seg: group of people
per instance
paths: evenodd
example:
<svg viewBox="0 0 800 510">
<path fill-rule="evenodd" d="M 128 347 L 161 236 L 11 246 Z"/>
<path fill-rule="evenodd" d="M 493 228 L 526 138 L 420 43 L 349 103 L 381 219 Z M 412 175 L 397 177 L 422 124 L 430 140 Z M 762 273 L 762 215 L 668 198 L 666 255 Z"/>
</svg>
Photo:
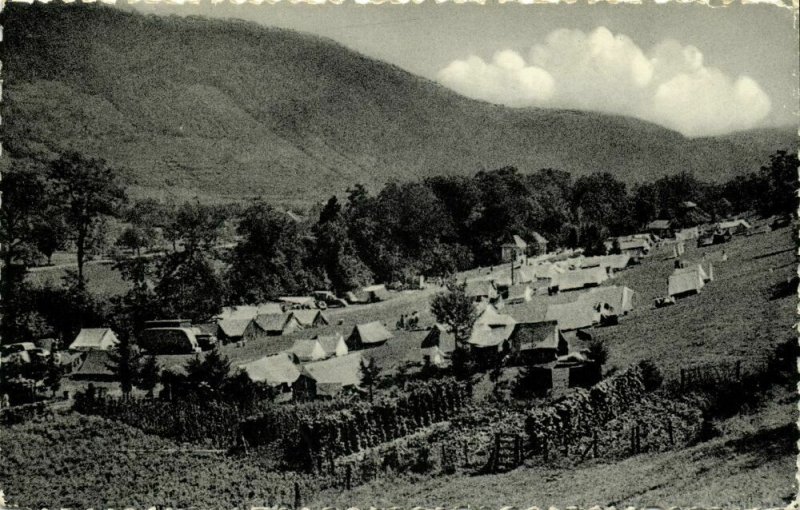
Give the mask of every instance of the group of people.
<svg viewBox="0 0 800 510">
<path fill-rule="evenodd" d="M 414 330 L 418 329 L 419 325 L 419 315 L 417 311 L 415 311 L 411 314 L 402 314 L 399 320 L 396 325 L 398 330 Z"/>
</svg>

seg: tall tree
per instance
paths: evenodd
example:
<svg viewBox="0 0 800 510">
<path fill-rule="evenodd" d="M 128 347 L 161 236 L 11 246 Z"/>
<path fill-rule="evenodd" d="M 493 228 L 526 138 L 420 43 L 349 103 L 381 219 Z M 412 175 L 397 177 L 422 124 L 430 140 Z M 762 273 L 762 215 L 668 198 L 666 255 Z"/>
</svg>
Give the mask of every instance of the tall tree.
<svg viewBox="0 0 800 510">
<path fill-rule="evenodd" d="M 204 356 L 202 359 L 198 356 L 188 361 L 186 365 L 186 371 L 189 382 L 193 383 L 198 387 L 205 387 L 214 394 L 218 395 L 223 388 L 230 374 L 231 364 L 227 357 L 221 354 L 216 346 Z"/>
<path fill-rule="evenodd" d="M 84 271 L 86 252 L 95 229 L 103 216 L 113 216 L 126 198 L 125 192 L 121 184 L 117 171 L 107 166 L 103 159 L 87 158 L 76 152 L 69 152 L 62 155 L 50 165 L 49 177 L 54 186 L 54 193 L 61 197 L 64 202 L 66 223 L 71 227 L 76 248 L 78 285 L 85 286 Z"/>
<path fill-rule="evenodd" d="M 156 358 L 154 355 L 149 355 L 144 360 L 138 372 L 136 386 L 145 391 L 149 397 L 153 397 L 153 391 L 160 379 L 161 371 Z"/>
<path fill-rule="evenodd" d="M 140 365 L 141 357 L 136 347 L 131 343 L 130 338 L 125 335 L 120 335 L 119 342 L 109 353 L 110 362 L 107 367 L 114 373 L 120 384 L 124 399 L 129 396 L 138 377 Z"/>
<path fill-rule="evenodd" d="M 447 283 L 446 290 L 439 292 L 431 300 L 431 310 L 437 322 L 447 327 L 449 333 L 454 335 L 457 349 L 465 349 L 477 316 L 476 310 L 472 300 L 466 293 L 466 283 L 460 284 L 452 280 Z"/>
<path fill-rule="evenodd" d="M 373 357 L 367 357 L 366 358 L 362 358 L 360 368 L 361 384 L 368 387 L 370 401 L 373 401 L 374 393 L 374 386 L 377 384 L 381 370 L 381 369 Z"/>
</svg>

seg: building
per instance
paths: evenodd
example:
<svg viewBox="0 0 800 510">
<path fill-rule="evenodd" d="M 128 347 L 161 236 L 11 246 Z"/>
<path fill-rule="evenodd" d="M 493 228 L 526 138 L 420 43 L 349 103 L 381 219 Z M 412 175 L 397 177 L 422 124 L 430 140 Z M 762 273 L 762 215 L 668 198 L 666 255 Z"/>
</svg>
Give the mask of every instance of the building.
<svg viewBox="0 0 800 510">
<path fill-rule="evenodd" d="M 346 341 L 348 349 L 352 351 L 375 347 L 383 344 L 394 337 L 381 322 L 377 321 L 363 324 L 357 324 Z"/>
<path fill-rule="evenodd" d="M 671 220 L 665 219 L 659 219 L 650 222 L 647 226 L 646 229 L 648 232 L 663 239 L 673 237 L 673 224 Z"/>
<path fill-rule="evenodd" d="M 515 262 L 526 263 L 528 246 L 522 238 L 515 234 L 512 237 L 511 241 L 501 244 L 501 258 L 502 262 Z"/>
<path fill-rule="evenodd" d="M 239 365 L 238 367 L 246 372 L 252 381 L 264 383 L 272 387 L 280 387 L 287 392 L 300 376 L 300 370 L 293 362 L 290 355 L 286 353 L 280 353 L 270 356 L 266 356 L 251 362 Z"/>
<path fill-rule="evenodd" d="M 119 341 L 114 332 L 109 328 L 83 328 L 69 347 L 69 350 L 85 352 L 90 351 L 106 351 L 111 349 L 119 343 Z"/>
<path fill-rule="evenodd" d="M 543 255 L 547 253 L 547 249 L 548 241 L 542 235 L 537 232 L 532 232 L 533 241 L 529 244 L 528 251 L 528 255 L 533 256 L 538 256 Z"/>
<path fill-rule="evenodd" d="M 333 398 L 348 389 L 358 389 L 361 384 L 361 367 L 362 357 L 360 353 L 352 353 L 344 356 L 331 358 L 326 360 L 306 364 L 302 366 L 299 377 L 292 386 L 294 396 L 299 399 L 328 398 Z"/>
<path fill-rule="evenodd" d="M 329 325 L 330 323 L 326 315 L 321 310 L 315 309 L 300 309 L 296 310 L 293 310 L 289 313 L 295 317 L 302 327 L 307 328 L 314 328 Z"/>
<path fill-rule="evenodd" d="M 201 351 L 201 347 L 196 336 L 196 328 L 169 327 L 146 328 L 140 333 L 138 343 L 141 348 L 151 354 L 188 354 Z"/>
<path fill-rule="evenodd" d="M 85 353 L 85 357 L 79 368 L 71 374 L 71 378 L 77 380 L 102 381 L 114 381 L 118 378 L 112 369 L 113 364 L 108 350 L 90 350 Z"/>
<path fill-rule="evenodd" d="M 244 305 L 223 307 L 221 313 L 214 316 L 215 319 L 222 320 L 230 319 L 251 320 L 260 314 L 279 314 L 284 312 L 282 305 L 279 303 L 265 303 L 257 305 Z"/>
<path fill-rule="evenodd" d="M 558 321 L 550 321 L 519 323 L 515 324 L 508 340 L 510 351 L 520 363 L 527 364 L 547 363 L 557 360 L 558 356 L 566 355 L 569 350 L 569 344 L 558 326 Z"/>
<path fill-rule="evenodd" d="M 731 235 L 736 235 L 745 233 L 752 228 L 750 223 L 743 219 L 738 219 L 736 220 L 720 222 L 717 226 L 717 230 L 725 233 Z"/>
<path fill-rule="evenodd" d="M 466 295 L 477 302 L 494 300 L 498 296 L 497 291 L 492 282 L 488 280 L 473 280 L 467 282 L 465 290 Z"/>
<path fill-rule="evenodd" d="M 475 321 L 468 343 L 469 343 L 473 352 L 502 352 L 506 350 L 507 346 L 506 342 L 513 330 L 516 320 L 508 314 L 499 314 L 493 306 L 487 306 Z"/>
<path fill-rule="evenodd" d="M 317 361 L 329 358 L 327 353 L 319 341 L 314 339 L 296 339 L 289 351 L 290 353 L 294 355 L 298 362 L 304 362 Z"/>
</svg>

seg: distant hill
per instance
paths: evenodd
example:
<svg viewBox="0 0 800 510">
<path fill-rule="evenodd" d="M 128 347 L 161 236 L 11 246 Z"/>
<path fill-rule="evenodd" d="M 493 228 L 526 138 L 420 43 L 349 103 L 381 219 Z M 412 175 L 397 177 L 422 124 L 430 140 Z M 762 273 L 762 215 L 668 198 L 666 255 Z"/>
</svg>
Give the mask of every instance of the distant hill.
<svg viewBox="0 0 800 510">
<path fill-rule="evenodd" d="M 100 6 L 26 5 L 11 3 L 3 10 L 5 79 L 3 109 L 5 145 L 10 155 L 75 149 L 105 158 L 115 165 L 129 169 L 134 190 L 140 194 L 189 196 L 194 194 L 223 199 L 263 196 L 283 202 L 307 202 L 340 192 L 358 181 L 374 188 L 391 179 L 412 179 L 439 174 L 467 174 L 512 164 L 527 172 L 550 166 L 580 174 L 607 170 L 626 182 L 637 182 L 689 169 L 702 179 L 722 179 L 758 168 L 775 149 L 797 146 L 793 129 L 761 130 L 720 137 L 688 139 L 673 131 L 635 119 L 588 112 L 506 108 L 465 98 L 435 83 L 357 53 L 319 37 L 242 22 L 189 18 L 146 16 Z"/>
</svg>

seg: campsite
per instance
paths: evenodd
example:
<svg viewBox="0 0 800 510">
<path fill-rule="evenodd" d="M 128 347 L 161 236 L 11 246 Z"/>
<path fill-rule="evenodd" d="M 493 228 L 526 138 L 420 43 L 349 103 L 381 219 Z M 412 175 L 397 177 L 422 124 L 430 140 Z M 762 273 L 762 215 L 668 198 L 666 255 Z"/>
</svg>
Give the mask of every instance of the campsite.
<svg viewBox="0 0 800 510">
<path fill-rule="evenodd" d="M 662 12 L 690 13 L 681 3 L 638 6 L 648 19 L 661 19 L 658 32 L 646 29 L 628 10 L 603 6 L 484 5 L 479 12 L 460 2 L 406 6 L 436 15 L 402 19 L 396 6 L 255 5 L 182 5 L 14 2 L 0 7 L 4 30 L 0 234 L 0 507 L 205 509 L 470 508 L 784 507 L 796 500 L 798 276 L 798 144 L 784 79 L 791 74 L 783 44 L 767 45 L 781 30 L 771 6 L 694 10 L 691 24 Z"/>
</svg>

